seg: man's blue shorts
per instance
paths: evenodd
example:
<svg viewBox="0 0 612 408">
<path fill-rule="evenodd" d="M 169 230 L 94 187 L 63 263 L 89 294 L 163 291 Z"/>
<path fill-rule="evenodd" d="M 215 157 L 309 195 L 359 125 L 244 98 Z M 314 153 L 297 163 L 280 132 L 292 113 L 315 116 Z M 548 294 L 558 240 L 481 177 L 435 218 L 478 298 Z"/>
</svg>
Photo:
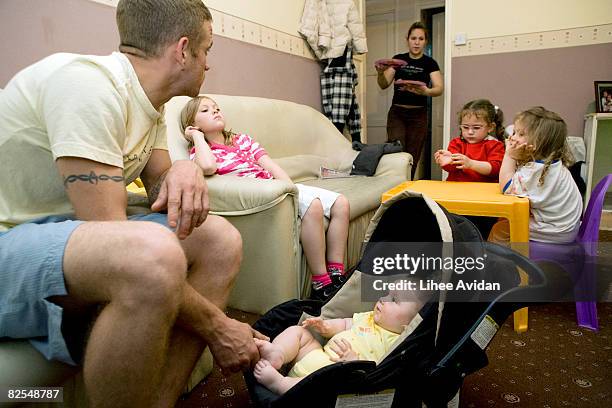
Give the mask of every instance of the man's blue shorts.
<svg viewBox="0 0 612 408">
<path fill-rule="evenodd" d="M 70 364 L 75 364 L 62 333 L 62 320 L 63 308 L 47 300 L 47 297 L 67 295 L 63 272 L 63 257 L 67 242 L 72 233 L 83 221 L 74 220 L 72 216 L 49 216 L 16 226 L 6 232 L 0 232 L 0 339 L 4 337 L 29 339 L 30 343 L 48 359 L 58 360 Z M 130 221 L 151 221 L 167 226 L 166 214 L 152 213 L 129 216 Z"/>
</svg>

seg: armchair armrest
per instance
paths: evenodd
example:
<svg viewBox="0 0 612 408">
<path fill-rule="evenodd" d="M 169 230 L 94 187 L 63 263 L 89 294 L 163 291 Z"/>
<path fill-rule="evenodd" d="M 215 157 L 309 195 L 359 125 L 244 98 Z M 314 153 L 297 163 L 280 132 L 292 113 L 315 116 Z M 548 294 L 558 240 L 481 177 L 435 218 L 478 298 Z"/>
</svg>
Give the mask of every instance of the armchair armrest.
<svg viewBox="0 0 612 408">
<path fill-rule="evenodd" d="M 210 213 L 225 216 L 235 216 L 246 215 L 261 212 L 278 204 L 289 194 L 297 198 L 297 187 L 292 183 L 282 180 L 264 180 L 245 177 L 240 177 L 224 175 L 224 176 L 213 175 L 206 178 L 210 203 Z M 128 205 L 130 209 L 129 214 L 140 213 L 144 209 L 149 210 L 149 204 L 145 189 L 135 182 L 128 186 Z"/>
<path fill-rule="evenodd" d="M 217 215 L 226 216 L 235 216 L 246 215 L 261 212 L 278 204 L 288 195 L 297 196 L 297 187 L 292 183 L 281 180 L 266 180 L 225 175 L 222 176 L 214 175 L 206 178 L 208 188 L 210 204 L 210 212 Z"/>
</svg>

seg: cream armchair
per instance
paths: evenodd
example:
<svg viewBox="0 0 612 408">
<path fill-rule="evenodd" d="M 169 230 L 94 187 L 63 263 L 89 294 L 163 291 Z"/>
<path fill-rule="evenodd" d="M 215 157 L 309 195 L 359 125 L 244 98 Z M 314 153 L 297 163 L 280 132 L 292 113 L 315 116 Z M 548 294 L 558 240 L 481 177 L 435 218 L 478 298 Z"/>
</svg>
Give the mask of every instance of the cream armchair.
<svg viewBox="0 0 612 408">
<path fill-rule="evenodd" d="M 383 156 L 373 177 L 358 177 L 334 179 L 319 179 L 319 166 L 350 172 L 352 163 L 358 153 L 352 150 L 350 143 L 323 114 L 307 106 L 285 101 L 253 97 L 209 95 L 216 101 L 225 115 L 228 129 L 249 134 L 265 148 L 268 153 L 289 175 L 293 181 L 316 186 L 342 193 L 350 202 L 350 222 L 346 264 L 350 267 L 357 263 L 366 229 L 379 204 L 382 193 L 409 178 L 413 158 L 407 153 L 396 153 Z M 224 176 L 212 176 L 207 178 L 212 213 L 226 217 L 242 234 L 244 252 L 241 270 L 229 302 L 230 306 L 249 312 L 264 313 L 273 306 L 289 299 L 306 296 L 309 290 L 310 275 L 299 241 L 300 224 L 297 215 L 297 189 L 292 183 L 276 180 L 261 180 Z M 179 128 L 180 112 L 189 97 L 176 97 L 167 103 L 165 114 L 168 130 L 168 144 L 172 160 L 188 159 L 188 148 Z"/>
</svg>

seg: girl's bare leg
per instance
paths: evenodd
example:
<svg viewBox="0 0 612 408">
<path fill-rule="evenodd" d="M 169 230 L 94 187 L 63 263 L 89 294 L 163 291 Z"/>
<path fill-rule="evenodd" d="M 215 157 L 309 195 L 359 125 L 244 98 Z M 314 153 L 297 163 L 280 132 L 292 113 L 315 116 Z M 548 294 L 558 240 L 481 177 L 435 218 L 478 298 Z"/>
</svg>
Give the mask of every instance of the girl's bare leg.
<svg viewBox="0 0 612 408">
<path fill-rule="evenodd" d="M 330 220 L 327 232 L 326 239 L 327 255 L 326 257 L 327 261 L 343 264 L 347 243 L 350 218 L 350 208 L 349 203 L 346 197 L 341 194 L 336 200 L 331 208 L 330 215 Z"/>
<path fill-rule="evenodd" d="M 325 252 L 326 254 L 325 242 L 324 217 L 322 205 L 320 199 L 314 199 L 302 219 L 300 237 L 301 244 L 309 267 L 313 275 L 323 275 L 327 273 L 325 261 Z"/>
</svg>

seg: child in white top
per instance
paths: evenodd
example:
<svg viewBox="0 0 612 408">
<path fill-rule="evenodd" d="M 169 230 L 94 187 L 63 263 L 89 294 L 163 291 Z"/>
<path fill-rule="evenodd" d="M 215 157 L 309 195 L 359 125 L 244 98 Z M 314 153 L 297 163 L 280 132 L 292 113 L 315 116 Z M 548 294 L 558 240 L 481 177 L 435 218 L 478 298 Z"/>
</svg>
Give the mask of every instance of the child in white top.
<svg viewBox="0 0 612 408">
<path fill-rule="evenodd" d="M 578 189 L 567 167 L 571 161 L 567 143 L 567 127 L 563 119 L 557 114 L 542 107 L 533 107 L 518 114 L 515 119 L 513 133 L 506 142 L 506 149 L 500 170 L 499 183 L 503 193 L 528 197 L 530 201 L 530 240 L 542 242 L 561 243 L 573 242 L 578 232 L 582 210 L 582 200 Z M 497 242 L 509 242 L 508 223 L 505 221 L 496 223 L 488 239 Z"/>
<path fill-rule="evenodd" d="M 205 175 L 224 174 L 253 178 L 291 180 L 285 171 L 269 157 L 264 149 L 247 134 L 236 134 L 225 130 L 225 120 L 218 105 L 210 97 L 198 96 L 188 102 L 181 113 L 181 122 L 185 139 L 191 143 L 190 156 L 203 170 Z M 309 267 L 312 272 L 312 289 L 311 298 L 326 300 L 337 290 L 344 281 L 344 254 L 347 244 L 349 220 L 349 202 L 343 195 L 327 190 L 296 183 L 299 191 L 299 214 L 302 221 L 301 225 L 300 240 Z M 326 235 L 324 228 L 323 216 L 330 220 Z"/>
</svg>

